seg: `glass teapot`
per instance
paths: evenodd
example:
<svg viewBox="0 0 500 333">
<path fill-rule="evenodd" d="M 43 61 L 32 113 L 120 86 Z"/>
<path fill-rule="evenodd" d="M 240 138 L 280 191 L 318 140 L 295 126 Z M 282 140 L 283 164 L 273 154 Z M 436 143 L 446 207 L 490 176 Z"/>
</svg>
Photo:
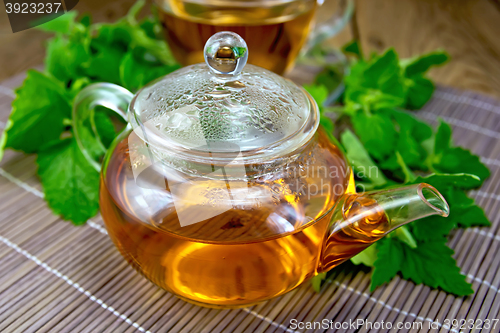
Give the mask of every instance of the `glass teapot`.
<svg viewBox="0 0 500 333">
<path fill-rule="evenodd" d="M 128 262 L 153 283 L 187 301 L 209 307 L 236 307 L 247 306 L 286 293 L 317 274 L 335 267 L 369 246 L 392 230 L 413 220 L 434 214 L 448 216 L 449 207 L 437 190 L 429 185 L 421 184 L 378 192 L 356 193 L 352 170 L 344 155 L 319 126 L 319 107 L 308 93 L 293 83 L 269 71 L 246 63 L 248 51 L 244 40 L 235 33 L 221 31 L 208 39 L 204 52 L 206 64 L 188 66 L 148 84 L 135 95 L 116 85 L 103 83 L 88 86 L 76 97 L 73 118 L 76 138 L 86 158 L 101 172 L 100 195 L 101 213 L 111 238 Z M 95 143 L 85 139 L 91 130 L 98 135 L 95 118 L 97 105 L 110 108 L 129 123 L 111 144 L 101 165 Z"/>
</svg>

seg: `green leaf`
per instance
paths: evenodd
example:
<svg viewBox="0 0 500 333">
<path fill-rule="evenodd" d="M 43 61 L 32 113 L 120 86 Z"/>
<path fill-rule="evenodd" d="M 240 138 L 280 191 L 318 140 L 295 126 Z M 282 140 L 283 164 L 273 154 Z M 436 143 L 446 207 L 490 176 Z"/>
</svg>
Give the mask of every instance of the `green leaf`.
<svg viewBox="0 0 500 333">
<path fill-rule="evenodd" d="M 416 238 L 424 241 L 440 239 L 448 234 L 454 228 L 458 226 L 464 227 L 477 226 L 489 226 L 490 224 L 483 210 L 475 204 L 474 200 L 468 197 L 460 188 L 466 189 L 476 186 L 479 181 L 477 177 L 473 175 L 460 175 L 434 175 L 424 178 L 418 177 L 414 183 L 424 182 L 433 185 L 445 198 L 450 208 L 450 212 L 449 216 L 445 218 L 437 216 L 433 216 L 421 219 L 412 223 L 413 231 Z"/>
<path fill-rule="evenodd" d="M 328 90 L 324 85 L 320 85 L 312 84 L 310 85 L 304 85 L 303 87 L 313 98 L 318 104 L 319 107 L 320 105 L 320 109 L 321 111 L 322 104 L 326 99 L 328 95 Z"/>
<path fill-rule="evenodd" d="M 114 125 L 112 121 L 105 113 L 101 111 L 97 111 L 97 108 L 94 117 L 94 119 L 97 131 L 101 141 L 105 148 L 108 148 L 116 136 L 117 132 Z"/>
<path fill-rule="evenodd" d="M 459 189 L 472 189 L 476 188 L 481 185 L 481 180 L 478 176 L 471 174 L 458 173 L 456 174 L 433 174 L 423 177 L 419 177 L 413 182 L 414 184 L 421 183 L 427 183 L 435 187 L 439 190 L 445 190 L 451 187 Z"/>
<path fill-rule="evenodd" d="M 65 129 L 64 119 L 71 117 L 71 107 L 63 86 L 59 81 L 50 76 L 34 70 L 28 70 L 26 78 L 22 86 L 16 90 L 16 97 L 12 104 L 12 110 L 5 130 L 1 141 L 5 143 L 5 148 L 10 148 L 22 151 L 28 153 L 37 153 L 41 146 L 51 141 L 58 140 Z M 3 153 L 3 146 L 0 150 L 0 160 Z"/>
<path fill-rule="evenodd" d="M 37 29 L 48 32 L 53 32 L 63 34 L 68 34 L 72 33 L 76 29 L 80 30 L 84 30 L 84 26 L 80 23 L 75 20 L 79 12 L 72 10 L 67 12 L 63 15 L 57 17 L 47 22 L 36 27 Z"/>
<path fill-rule="evenodd" d="M 96 24 L 94 29 L 97 33 L 96 42 L 102 45 L 107 45 L 116 48 L 116 50 L 120 50 L 124 53 L 135 48 L 141 48 L 145 50 L 158 61 L 168 66 L 178 68 L 178 65 L 165 41 L 161 38 L 155 38 L 151 37 L 150 32 L 141 28 L 141 23 L 136 22 L 135 18 L 129 16 L 112 24 Z"/>
<path fill-rule="evenodd" d="M 129 22 L 134 23 L 135 23 L 136 18 L 139 14 L 141 10 L 142 10 L 146 3 L 146 1 L 144 0 L 139 0 L 135 2 L 129 10 L 126 16 L 126 18 Z"/>
<path fill-rule="evenodd" d="M 412 223 L 412 228 L 413 234 L 417 240 L 422 241 L 438 240 L 448 235 L 451 230 L 457 226 L 457 224 L 454 218 L 449 216 L 450 217 L 445 218 L 438 216 L 430 216 L 416 221 Z"/>
<path fill-rule="evenodd" d="M 320 292 L 322 283 L 326 277 L 326 273 L 320 273 L 315 276 L 311 278 L 311 284 L 315 292 Z"/>
<path fill-rule="evenodd" d="M 330 65 L 324 68 L 316 77 L 314 83 L 316 85 L 322 85 L 327 88 L 329 93 L 335 91 L 333 90 L 338 89 L 343 80 L 343 71 L 338 64 L 333 64 L 335 65 Z"/>
<path fill-rule="evenodd" d="M 98 201 L 99 175 L 87 161 L 81 152 L 74 138 L 69 138 L 52 145 L 45 147 L 44 150 L 39 152 L 37 160 L 38 168 L 38 173 L 43 186 L 46 201 L 55 214 L 61 215 L 65 219 L 70 220 L 76 224 L 83 224 L 88 219 L 96 214 L 99 206 Z"/>
<path fill-rule="evenodd" d="M 398 61 L 398 57 L 396 53 L 393 49 L 389 49 L 382 55 L 371 60 L 364 71 L 361 83 L 361 86 L 368 88 L 377 89 L 386 94 L 404 98 L 405 94 L 401 72 Z"/>
<path fill-rule="evenodd" d="M 442 173 L 464 173 L 476 175 L 483 181 L 489 177 L 490 173 L 489 169 L 481 162 L 478 156 L 474 155 L 469 151 L 460 147 L 451 147 L 451 127 L 442 120 L 435 136 L 434 155 L 430 157 L 433 169 Z"/>
<path fill-rule="evenodd" d="M 126 53 L 119 47 L 114 47 L 113 44 L 104 44 L 99 41 L 93 41 L 91 44 L 92 54 L 91 58 L 84 64 L 85 70 L 88 76 L 92 77 L 93 81 L 97 81 L 108 82 L 117 84 L 121 84 L 120 75 L 120 64 Z"/>
<path fill-rule="evenodd" d="M 447 62 L 450 58 L 448 54 L 443 51 L 438 50 L 433 52 L 402 61 L 402 64 L 404 68 L 404 73 L 406 77 L 413 77 L 411 76 L 422 74 L 428 71 L 432 66 L 436 66 L 441 65 Z"/>
<path fill-rule="evenodd" d="M 177 66 L 166 66 L 160 63 L 148 62 L 143 59 L 139 59 L 135 52 L 129 52 L 124 57 L 121 62 L 119 70 L 121 83 L 127 89 L 134 91 L 138 89 L 153 80 L 169 73 L 178 68 Z"/>
<path fill-rule="evenodd" d="M 378 255 L 372 275 L 371 291 L 373 291 L 376 287 L 388 282 L 399 272 L 408 280 L 412 280 L 417 284 L 424 284 L 434 288 L 440 288 L 450 293 L 460 296 L 468 295 L 473 293 L 471 286 L 465 279 L 452 256 L 454 252 L 446 246 L 444 238 L 428 242 L 419 243 L 417 248 L 412 248 L 402 243 L 397 238 L 385 238 L 377 243 Z"/>
<path fill-rule="evenodd" d="M 450 217 L 453 218 L 460 227 L 483 226 L 490 226 L 491 224 L 485 214 L 483 209 L 475 204 L 474 200 L 470 198 L 462 191 L 454 191 L 449 195 L 447 195 L 447 199 L 449 203 L 450 207 Z"/>
<path fill-rule="evenodd" d="M 412 114 L 392 108 L 393 109 L 382 109 L 377 111 L 390 116 L 400 129 L 406 130 L 410 132 L 412 137 L 419 143 L 421 143 L 431 137 L 433 133 L 432 127 L 428 124 L 419 120 Z"/>
<path fill-rule="evenodd" d="M 92 21 L 91 15 L 87 13 L 84 13 L 80 19 L 80 23 L 85 27 L 89 27 L 91 25 Z M 74 12 L 73 10 L 72 12 Z"/>
<path fill-rule="evenodd" d="M 460 270 L 452 256 L 454 252 L 445 243 L 444 237 L 443 239 L 424 243 L 420 243 L 415 250 L 403 245 L 405 259 L 401 264 L 401 272 L 404 278 L 413 280 L 417 284 L 423 283 L 433 288 L 440 288 L 447 292 L 460 296 L 468 295 L 474 293 L 470 284 L 466 282 L 465 276 L 460 274 Z"/>
<path fill-rule="evenodd" d="M 394 153 L 396 144 L 397 134 L 390 118 L 384 115 L 377 114 L 375 115 L 367 115 L 364 113 L 359 112 L 351 118 L 355 131 L 357 135 L 363 143 L 365 147 L 372 156 L 377 159 L 382 159 L 388 155 Z"/>
<path fill-rule="evenodd" d="M 411 170 L 406 164 L 403 158 L 399 152 L 398 150 L 396 153 L 397 162 L 403 172 L 405 176 L 405 178 L 404 182 L 407 183 L 414 181 L 417 178 Z"/>
<path fill-rule="evenodd" d="M 412 110 L 416 110 L 422 108 L 431 98 L 434 92 L 435 88 L 433 82 L 426 78 L 421 75 L 416 75 L 404 81 L 407 86 L 406 108 Z"/>
<path fill-rule="evenodd" d="M 352 40 L 352 41 L 348 43 L 342 47 L 342 51 L 345 53 L 355 55 L 358 59 L 362 59 L 363 57 L 360 44 L 358 40 Z"/>
<path fill-rule="evenodd" d="M 434 150 L 434 154 L 441 154 L 451 147 L 452 137 L 452 130 L 450 125 L 441 120 L 440 119 L 440 124 L 437 130 L 435 138 Z"/>
<path fill-rule="evenodd" d="M 49 40 L 47 47 L 47 53 L 45 59 L 45 71 L 51 74 L 58 79 L 66 84 L 75 79 L 86 75 L 85 74 L 82 65 L 90 59 L 90 52 L 88 48 L 88 40 L 85 38 L 71 38 L 59 35 Z"/>
<path fill-rule="evenodd" d="M 380 286 L 391 281 L 394 276 L 400 271 L 404 260 L 403 245 L 400 241 L 394 238 L 387 238 L 387 237 L 377 242 L 377 248 L 378 252 L 376 261 L 374 263 L 374 268 L 371 279 L 371 284 L 370 288 L 373 292 L 376 287 Z"/>
<path fill-rule="evenodd" d="M 329 133 L 333 133 L 334 129 L 334 124 L 332 120 L 328 117 L 324 115 L 320 115 L 320 125 Z"/>
<path fill-rule="evenodd" d="M 490 176 L 490 171 L 480 160 L 478 156 L 474 155 L 469 151 L 460 147 L 455 147 L 449 149 L 442 153 L 437 162 L 433 162 L 433 168 L 437 171 L 444 173 L 465 173 L 477 175 L 481 180 L 482 182 Z"/>
<path fill-rule="evenodd" d="M 373 267 L 375 262 L 377 259 L 377 255 L 378 251 L 376 245 L 374 244 L 367 248 L 350 259 L 352 263 L 356 265 L 363 264 L 369 267 Z"/>
<path fill-rule="evenodd" d="M 356 136 L 349 130 L 345 130 L 341 135 L 341 141 L 346 151 L 347 158 L 351 163 L 359 178 L 366 178 L 370 180 L 370 182 L 377 186 L 381 186 L 387 183 L 387 180 L 382 172 L 371 158 L 365 148 Z"/>
<path fill-rule="evenodd" d="M 412 233 L 410 231 L 407 225 L 403 225 L 395 230 L 390 235 L 397 238 L 403 243 L 410 247 L 411 248 L 417 248 L 417 242 L 414 237 Z"/>
</svg>

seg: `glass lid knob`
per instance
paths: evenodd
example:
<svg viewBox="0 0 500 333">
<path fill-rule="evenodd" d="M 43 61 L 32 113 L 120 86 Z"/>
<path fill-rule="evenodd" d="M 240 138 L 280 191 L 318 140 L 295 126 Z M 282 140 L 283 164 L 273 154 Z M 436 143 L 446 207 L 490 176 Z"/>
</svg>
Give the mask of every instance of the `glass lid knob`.
<svg viewBox="0 0 500 333">
<path fill-rule="evenodd" d="M 217 74 L 228 75 L 232 77 L 238 76 L 246 64 L 248 57 L 248 49 L 245 40 L 236 33 L 227 31 L 223 31 L 215 34 L 209 38 L 204 47 L 204 55 L 205 61 L 213 73 Z"/>
</svg>

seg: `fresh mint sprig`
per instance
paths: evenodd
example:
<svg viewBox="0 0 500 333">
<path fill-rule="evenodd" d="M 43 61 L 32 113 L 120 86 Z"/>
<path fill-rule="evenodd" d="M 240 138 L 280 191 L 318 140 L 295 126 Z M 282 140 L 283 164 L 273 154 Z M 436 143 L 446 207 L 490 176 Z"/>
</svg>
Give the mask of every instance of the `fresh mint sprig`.
<svg viewBox="0 0 500 333">
<path fill-rule="evenodd" d="M 86 16 L 77 21 L 77 11 L 72 11 L 40 26 L 42 30 L 55 33 L 54 37 L 48 41 L 44 72 L 29 70 L 22 86 L 16 89 L 16 97 L 12 104 L 12 112 L 0 142 L 0 160 L 6 148 L 37 154 L 38 174 L 42 183 L 47 203 L 55 213 L 76 224 L 81 224 L 98 212 L 98 197 L 99 175 L 86 160 L 78 148 L 73 134 L 71 117 L 73 101 L 76 94 L 86 86 L 94 82 L 112 82 L 134 91 L 147 83 L 180 67 L 175 61 L 170 52 L 168 46 L 160 35 L 159 23 L 150 16 L 139 22 L 136 18 L 144 4 L 142 0 L 134 5 L 126 16 L 114 23 L 98 24 L 90 24 L 90 17 Z M 116 134 L 113 124 L 104 113 L 96 113 L 95 123 L 102 142 L 109 144 Z M 96 142 L 94 137 L 90 133 L 83 139 L 89 142 Z M 95 154 L 103 154 L 97 146 Z"/>
<path fill-rule="evenodd" d="M 353 131 L 348 129 L 340 133 L 341 142 L 355 173 L 357 185 L 369 190 L 386 188 L 392 186 L 425 182 L 434 186 L 443 194 L 450 207 L 450 215 L 446 218 L 432 216 L 414 222 L 397 230 L 351 259 L 354 264 L 363 264 L 373 267 L 371 289 L 388 282 L 397 274 L 418 284 L 422 283 L 461 296 L 473 293 L 453 258 L 453 251 L 446 245 L 447 237 L 452 229 L 459 227 L 486 226 L 491 225 L 482 209 L 466 194 L 467 190 L 480 187 L 490 173 L 487 167 L 480 162 L 479 158 L 464 148 L 452 146 L 452 128 L 442 120 L 436 130 L 409 111 L 420 108 L 430 99 L 435 88 L 433 82 L 424 75 L 433 66 L 446 63 L 449 57 L 445 52 L 437 51 L 410 59 L 400 60 L 393 48 L 380 55 L 373 54 L 370 59 L 364 59 L 358 43 L 352 42 L 344 47 L 344 52 L 355 57 L 345 81 L 345 88 L 340 107 L 327 109 L 323 105 L 322 110 L 336 110 L 339 121 L 350 123 Z M 326 93 L 334 88 L 324 85 L 326 69 L 318 78 L 315 85 L 305 87 L 320 104 L 326 99 Z M 318 290 L 325 275 L 313 277 L 313 287 Z M 333 130 L 333 122 L 328 125 L 328 130 Z M 322 112 L 322 117 L 326 117 L 328 112 Z"/>
</svg>

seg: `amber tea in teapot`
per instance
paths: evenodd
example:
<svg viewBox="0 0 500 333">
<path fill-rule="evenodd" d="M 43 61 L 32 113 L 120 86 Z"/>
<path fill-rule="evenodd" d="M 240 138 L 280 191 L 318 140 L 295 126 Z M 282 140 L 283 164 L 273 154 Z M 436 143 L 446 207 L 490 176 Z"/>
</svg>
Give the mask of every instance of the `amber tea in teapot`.
<svg viewBox="0 0 500 333">
<path fill-rule="evenodd" d="M 76 140 L 87 158 L 101 172 L 100 201 L 102 216 L 111 238 L 127 261 L 138 271 L 155 284 L 190 302 L 210 307 L 238 307 L 250 305 L 288 292 L 316 274 L 329 270 L 358 253 L 394 229 L 418 218 L 436 214 L 448 216 L 448 206 L 440 194 L 426 183 L 382 191 L 356 193 L 351 167 L 341 150 L 319 126 L 319 107 L 309 94 L 293 83 L 269 71 L 246 63 L 249 51 L 243 39 L 235 33 L 221 32 L 209 38 L 204 51 L 206 64 L 188 66 L 146 85 L 135 96 L 114 84 L 98 84 L 87 87 L 76 97 L 73 117 Z M 111 145 L 101 164 L 96 153 L 96 143 L 80 139 L 96 128 L 92 125 L 96 105 L 104 105 L 130 122 Z"/>
<path fill-rule="evenodd" d="M 154 216 L 145 216 L 155 222 L 148 225 L 130 213 L 140 204 L 136 200 L 144 190 L 134 181 L 126 139 L 118 144 L 111 157 L 106 178 L 101 181 L 101 209 L 109 234 L 129 262 L 154 283 L 185 299 L 201 303 L 230 306 L 246 305 L 249 299 L 256 302 L 276 296 L 299 285 L 306 279 L 315 275 L 320 258 L 320 251 L 332 214 L 332 205 L 335 199 L 334 186 L 341 193 L 354 190 L 351 171 L 341 156 L 338 148 L 331 143 L 325 134 L 320 133 L 313 140 L 308 163 L 311 174 L 300 177 L 284 177 L 278 172 L 264 180 L 254 180 L 247 185 L 257 188 L 250 193 L 268 193 L 267 202 L 263 200 L 263 195 L 240 208 L 232 209 L 205 220 L 203 210 L 190 207 L 184 208 L 202 216 L 201 222 L 181 228 L 176 211 L 158 212 L 163 216 L 160 221 Z M 199 189 L 193 204 L 195 206 L 220 189 L 219 183 L 212 187 L 209 180 L 198 182 Z M 300 186 L 296 182 L 318 191 L 309 198 L 301 198 Z M 325 174 L 322 165 L 329 165 L 331 170 L 338 168 L 340 176 L 332 178 Z M 241 180 L 228 180 L 228 189 L 240 187 Z M 351 238 L 340 241 L 353 243 L 357 241 Z M 313 173 L 316 167 L 319 174 Z M 303 225 L 297 228 L 293 225 Z"/>
</svg>

